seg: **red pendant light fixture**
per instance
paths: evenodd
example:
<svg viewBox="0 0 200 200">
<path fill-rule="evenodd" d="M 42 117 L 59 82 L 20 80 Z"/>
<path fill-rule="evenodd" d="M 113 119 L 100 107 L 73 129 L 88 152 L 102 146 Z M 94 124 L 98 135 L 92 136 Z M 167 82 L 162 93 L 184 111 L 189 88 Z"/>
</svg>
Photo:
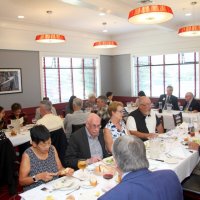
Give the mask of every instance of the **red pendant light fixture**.
<svg viewBox="0 0 200 200">
<path fill-rule="evenodd" d="M 186 26 L 179 28 L 178 33 L 179 36 L 188 37 L 193 37 L 200 36 L 200 25 L 189 25 L 191 26 Z M 197 2 L 191 2 L 192 7 L 193 6 L 197 4 Z M 194 15 L 194 12 L 193 13 Z"/>
<path fill-rule="evenodd" d="M 93 47 L 96 48 L 114 48 L 118 46 L 117 42 L 115 41 L 96 41 L 98 42 L 94 42 Z"/>
<path fill-rule="evenodd" d="M 162 5 L 146 5 L 148 6 L 143 6 L 132 10 L 129 12 L 128 21 L 134 24 L 156 24 L 165 22 L 173 18 L 173 13 L 172 9 L 168 6 Z"/>
<path fill-rule="evenodd" d="M 61 43 L 65 42 L 65 36 L 60 34 L 38 34 L 40 35 L 36 35 L 35 40 L 36 42 L 43 43 Z M 46 11 L 47 14 L 49 14 L 49 16 L 54 12 L 50 11 Z"/>
</svg>

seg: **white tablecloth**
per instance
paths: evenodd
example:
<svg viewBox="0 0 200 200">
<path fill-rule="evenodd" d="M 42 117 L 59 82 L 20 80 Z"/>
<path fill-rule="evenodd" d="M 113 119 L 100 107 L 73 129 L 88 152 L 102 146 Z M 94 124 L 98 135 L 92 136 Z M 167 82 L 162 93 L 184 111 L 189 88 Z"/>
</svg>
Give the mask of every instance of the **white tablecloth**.
<svg viewBox="0 0 200 200">
<path fill-rule="evenodd" d="M 14 147 L 25 143 L 31 140 L 30 136 L 30 132 L 26 127 L 22 127 L 24 128 L 21 128 L 20 133 L 19 133 L 15 136 L 11 136 L 10 132 L 11 132 L 10 130 L 6 130 L 5 133 L 8 139 L 10 140 Z"/>
<path fill-rule="evenodd" d="M 185 133 L 184 129 L 176 129 L 166 134 L 160 136 L 163 141 L 167 141 L 171 137 L 178 137 L 178 140 L 173 140 L 171 151 L 169 153 L 177 157 L 177 163 L 173 164 L 168 163 L 155 160 L 149 159 L 150 166 L 149 169 L 153 171 L 157 170 L 166 169 L 170 169 L 174 171 L 177 175 L 180 181 L 180 182 L 190 175 L 199 160 L 199 155 L 197 151 L 191 151 L 187 149 L 187 146 L 182 145 L 181 142 L 186 137 L 190 137 Z M 93 174 L 91 175 L 96 177 L 98 183 L 96 187 L 86 189 L 82 187 L 78 190 L 71 193 L 75 196 L 76 200 L 96 200 L 98 195 L 102 195 L 107 189 L 107 191 L 113 187 L 117 184 L 117 175 L 112 179 L 106 180 L 101 176 L 96 176 Z M 65 200 L 67 195 L 68 191 L 62 191 L 56 190 L 58 191 L 49 192 L 55 182 L 56 181 L 52 181 L 47 184 L 44 184 L 40 186 L 21 194 L 22 198 L 26 200 L 44 200 L 47 196 L 52 195 L 54 198 L 54 200 Z M 40 190 L 44 187 L 48 189 L 47 191 Z M 94 164 L 99 166 L 99 163 Z M 74 172 L 79 174 L 79 171 Z M 82 185 L 82 182 L 79 183 Z"/>
<path fill-rule="evenodd" d="M 173 111 L 168 112 L 164 110 L 163 113 L 158 113 L 157 109 L 156 111 L 155 109 L 157 116 L 163 116 L 164 126 L 165 129 L 169 130 L 175 128 L 173 117 L 173 114 L 176 114 L 180 112 L 181 111 L 177 111 L 171 110 Z M 183 122 L 189 122 L 189 119 L 192 119 L 194 123 L 195 122 L 196 122 L 199 115 L 199 113 L 188 113 L 182 112 L 183 120 Z"/>
</svg>

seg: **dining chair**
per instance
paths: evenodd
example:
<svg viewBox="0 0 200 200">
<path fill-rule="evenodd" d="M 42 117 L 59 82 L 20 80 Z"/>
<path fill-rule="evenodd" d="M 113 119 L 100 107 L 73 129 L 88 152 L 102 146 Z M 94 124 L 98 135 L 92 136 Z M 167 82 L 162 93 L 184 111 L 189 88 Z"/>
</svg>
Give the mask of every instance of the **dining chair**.
<svg viewBox="0 0 200 200">
<path fill-rule="evenodd" d="M 182 186 L 183 190 L 184 200 L 200 200 L 200 175 L 193 174 L 191 175 L 182 182 Z"/>
<path fill-rule="evenodd" d="M 81 124 L 72 124 L 72 133 L 73 133 L 81 128 L 85 126 L 85 123 Z"/>
<path fill-rule="evenodd" d="M 180 125 L 183 121 L 182 112 L 180 112 L 176 114 L 173 114 L 174 124 L 176 126 Z"/>
</svg>

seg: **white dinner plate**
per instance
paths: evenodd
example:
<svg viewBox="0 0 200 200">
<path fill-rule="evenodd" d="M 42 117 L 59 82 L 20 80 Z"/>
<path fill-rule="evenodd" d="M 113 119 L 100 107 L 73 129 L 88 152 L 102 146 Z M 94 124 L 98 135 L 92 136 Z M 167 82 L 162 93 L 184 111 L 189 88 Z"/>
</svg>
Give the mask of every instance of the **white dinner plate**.
<svg viewBox="0 0 200 200">
<path fill-rule="evenodd" d="M 53 186 L 52 184 L 53 189 L 60 190 L 68 191 L 78 189 L 76 188 L 80 187 L 80 181 L 78 179 L 71 177 L 63 177 L 59 179 L 53 183 Z"/>
<path fill-rule="evenodd" d="M 171 164 L 175 164 L 179 162 L 179 160 L 173 157 L 169 157 L 171 158 L 167 158 L 163 161 L 166 163 Z"/>
</svg>

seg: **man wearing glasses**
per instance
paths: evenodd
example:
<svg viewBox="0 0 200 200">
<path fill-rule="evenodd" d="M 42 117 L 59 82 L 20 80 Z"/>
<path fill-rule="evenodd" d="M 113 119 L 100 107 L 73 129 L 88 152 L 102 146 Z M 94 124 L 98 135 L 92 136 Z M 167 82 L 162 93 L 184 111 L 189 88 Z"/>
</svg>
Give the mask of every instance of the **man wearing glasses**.
<svg viewBox="0 0 200 200">
<path fill-rule="evenodd" d="M 163 128 L 162 124 L 159 119 L 156 115 L 151 109 L 151 102 L 149 98 L 145 96 L 143 96 L 139 98 L 139 102 L 138 109 L 130 113 L 128 118 L 127 121 L 127 129 L 129 130 L 130 134 L 134 135 L 140 138 L 145 141 L 146 140 L 157 136 L 157 133 L 155 132 L 162 133 L 163 133 Z"/>
<path fill-rule="evenodd" d="M 90 113 L 86 121 L 86 127 L 83 127 L 72 134 L 69 141 L 69 145 L 66 151 L 65 161 L 65 167 L 70 166 L 74 168 L 74 169 L 78 169 L 77 164 L 78 164 L 78 160 L 83 159 L 87 159 L 87 164 L 91 164 L 99 161 L 103 158 L 107 157 L 108 155 L 105 149 L 105 144 L 103 136 L 103 132 L 101 128 L 101 120 L 99 116 L 93 113 Z"/>
</svg>

